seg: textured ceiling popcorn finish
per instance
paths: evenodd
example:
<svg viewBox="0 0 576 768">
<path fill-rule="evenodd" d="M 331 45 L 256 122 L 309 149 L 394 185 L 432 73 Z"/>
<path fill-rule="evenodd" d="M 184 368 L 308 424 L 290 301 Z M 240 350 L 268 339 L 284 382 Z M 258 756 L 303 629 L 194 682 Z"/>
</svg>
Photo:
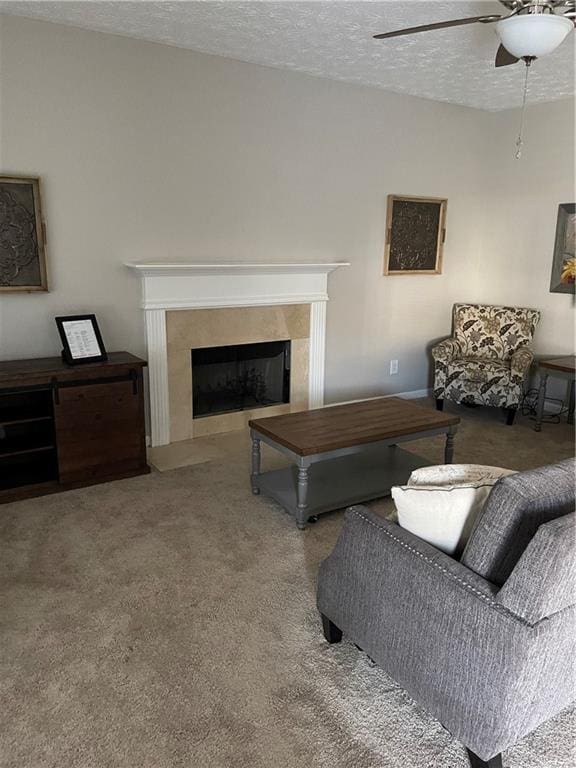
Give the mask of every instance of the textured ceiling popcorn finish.
<svg viewBox="0 0 576 768">
<path fill-rule="evenodd" d="M 253 63 L 354 83 L 378 87 L 390 91 L 488 110 L 497 110 L 520 106 L 522 100 L 523 64 L 494 69 L 494 58 L 498 43 L 493 25 L 478 24 L 380 41 L 372 40 L 373 34 L 432 22 L 477 15 L 507 12 L 503 6 L 490 0 L 441 2 L 433 0 L 401 0 L 350 2 L 344 0 L 291 2 L 188 1 L 184 2 L 134 0 L 130 2 L 52 2 L 48 0 L 41 2 L 0 2 L 1 12 L 162 43 Z M 553 54 L 534 63 L 530 76 L 529 103 L 558 100 L 574 95 L 574 33 Z"/>
</svg>

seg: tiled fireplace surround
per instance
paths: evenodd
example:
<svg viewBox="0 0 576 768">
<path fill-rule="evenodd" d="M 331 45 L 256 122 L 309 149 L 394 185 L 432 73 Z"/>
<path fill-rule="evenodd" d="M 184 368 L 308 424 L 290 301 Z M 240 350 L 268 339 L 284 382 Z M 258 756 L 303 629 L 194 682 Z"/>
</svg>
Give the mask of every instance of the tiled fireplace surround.
<svg viewBox="0 0 576 768">
<path fill-rule="evenodd" d="M 204 435 L 242 428 L 254 414 L 262 416 L 323 405 L 326 310 L 328 274 L 345 263 L 272 264 L 223 263 L 217 264 L 144 264 L 128 264 L 142 279 L 142 305 L 145 314 L 150 396 L 150 439 L 153 447 Z M 190 349 L 291 339 L 291 403 L 193 420 L 191 350 Z"/>
</svg>

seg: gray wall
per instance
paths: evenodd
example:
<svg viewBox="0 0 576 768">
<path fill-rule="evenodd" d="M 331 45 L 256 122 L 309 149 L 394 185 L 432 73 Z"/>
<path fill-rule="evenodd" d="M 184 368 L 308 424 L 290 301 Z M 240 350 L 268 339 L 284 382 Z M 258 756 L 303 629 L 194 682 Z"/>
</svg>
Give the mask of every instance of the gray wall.
<svg viewBox="0 0 576 768">
<path fill-rule="evenodd" d="M 543 313 L 535 340 L 536 353 L 557 354 L 574 351 L 574 299 L 569 294 L 549 293 L 552 258 L 557 220 L 558 204 L 575 202 L 575 153 L 574 102 L 569 99 L 555 103 L 538 105 L 528 111 L 525 126 L 524 147 L 521 160 L 516 160 L 514 141 L 518 132 L 519 118 L 518 109 L 492 115 L 492 129 L 496 138 L 491 151 L 493 169 L 489 176 L 487 189 L 488 215 L 484 229 L 478 297 L 482 300 L 538 307 Z"/>
<path fill-rule="evenodd" d="M 145 354 L 138 282 L 122 265 L 130 260 L 348 260 L 352 266 L 331 276 L 331 301 L 328 308 L 327 393 L 329 400 L 426 388 L 430 368 L 425 351 L 430 342 L 449 333 L 451 304 L 457 300 L 501 300 L 544 307 L 565 324 L 563 297 L 548 299 L 547 281 L 527 269 L 518 294 L 511 287 L 505 259 L 542 259 L 541 274 L 549 272 L 556 206 L 573 182 L 571 164 L 557 164 L 561 194 L 552 176 L 543 190 L 538 179 L 548 143 L 535 131 L 526 137 L 535 161 L 526 159 L 523 181 L 532 206 L 528 215 L 521 204 L 507 207 L 517 188 L 504 158 L 515 140 L 512 118 L 261 67 L 159 45 L 4 16 L 0 21 L 0 166 L 4 172 L 38 174 L 43 178 L 51 290 L 50 294 L 0 296 L 0 359 L 58 354 L 59 344 L 53 320 L 54 314 L 96 311 L 108 348 Z M 386 277 L 381 276 L 387 193 L 445 196 L 449 199 L 443 275 Z M 535 209 L 546 211 L 546 227 L 538 241 L 519 237 Z M 563 121 L 554 127 L 559 146 L 571 145 L 571 127 Z M 568 351 L 570 342 L 547 325 L 555 346 Z M 390 358 L 399 358 L 400 375 L 389 377 L 388 370 Z"/>
<path fill-rule="evenodd" d="M 575 344 L 574 296 L 549 292 L 552 259 L 559 203 L 576 201 L 575 169 L 574 101 L 566 100 L 532 107 L 528 112 L 525 124 L 524 146 L 521 160 L 516 160 L 514 140 L 518 132 L 519 120 L 518 109 L 492 115 L 492 130 L 495 137 L 492 148 L 492 170 L 488 182 L 487 195 L 488 207 L 482 245 L 481 268 L 479 272 L 478 297 L 481 301 L 537 307 L 541 312 L 541 320 L 535 336 L 534 348 L 537 355 L 552 356 L 573 353 Z M 567 401 L 567 385 L 562 379 L 550 378 L 547 389 L 548 396 Z M 550 405 L 551 410 L 557 410 L 558 404 Z M 539 384 L 535 376 L 532 386 Z"/>
</svg>

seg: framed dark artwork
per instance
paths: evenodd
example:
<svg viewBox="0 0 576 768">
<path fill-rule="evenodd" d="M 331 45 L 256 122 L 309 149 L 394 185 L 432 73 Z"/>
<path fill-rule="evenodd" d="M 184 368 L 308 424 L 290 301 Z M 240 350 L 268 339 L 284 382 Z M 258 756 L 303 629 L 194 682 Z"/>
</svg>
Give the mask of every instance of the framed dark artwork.
<svg viewBox="0 0 576 768">
<path fill-rule="evenodd" d="M 42 216 L 40 182 L 38 177 L 0 176 L 0 292 L 28 292 L 48 290 L 47 281 L 45 243 L 45 230 Z"/>
<path fill-rule="evenodd" d="M 389 195 L 387 201 L 386 240 L 384 258 L 384 275 L 442 274 L 442 254 L 446 231 L 445 227 L 447 203 L 447 199 Z"/>
<path fill-rule="evenodd" d="M 558 211 L 555 242 L 553 256 L 550 287 L 550 292 L 565 293 L 576 295 L 576 203 L 566 203 L 558 205 Z"/>
<path fill-rule="evenodd" d="M 107 355 L 95 315 L 90 313 L 85 315 L 61 316 L 55 319 L 63 346 L 62 357 L 65 362 L 70 365 L 98 362 L 107 359 Z"/>
</svg>

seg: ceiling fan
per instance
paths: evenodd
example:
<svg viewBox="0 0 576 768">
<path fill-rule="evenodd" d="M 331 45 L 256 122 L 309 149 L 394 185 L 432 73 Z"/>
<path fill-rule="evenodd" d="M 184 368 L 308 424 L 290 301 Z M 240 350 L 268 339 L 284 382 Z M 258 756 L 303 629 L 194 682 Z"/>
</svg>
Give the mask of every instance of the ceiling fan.
<svg viewBox="0 0 576 768">
<path fill-rule="evenodd" d="M 510 12 L 505 15 L 492 14 L 433 23 L 375 35 L 374 39 L 384 39 L 440 29 L 478 23 L 487 24 L 496 23 L 496 30 L 501 42 L 496 54 L 495 67 L 501 67 L 516 63 L 521 59 L 529 66 L 534 59 L 550 53 L 558 47 L 576 24 L 576 0 L 499 0 Z"/>
</svg>

